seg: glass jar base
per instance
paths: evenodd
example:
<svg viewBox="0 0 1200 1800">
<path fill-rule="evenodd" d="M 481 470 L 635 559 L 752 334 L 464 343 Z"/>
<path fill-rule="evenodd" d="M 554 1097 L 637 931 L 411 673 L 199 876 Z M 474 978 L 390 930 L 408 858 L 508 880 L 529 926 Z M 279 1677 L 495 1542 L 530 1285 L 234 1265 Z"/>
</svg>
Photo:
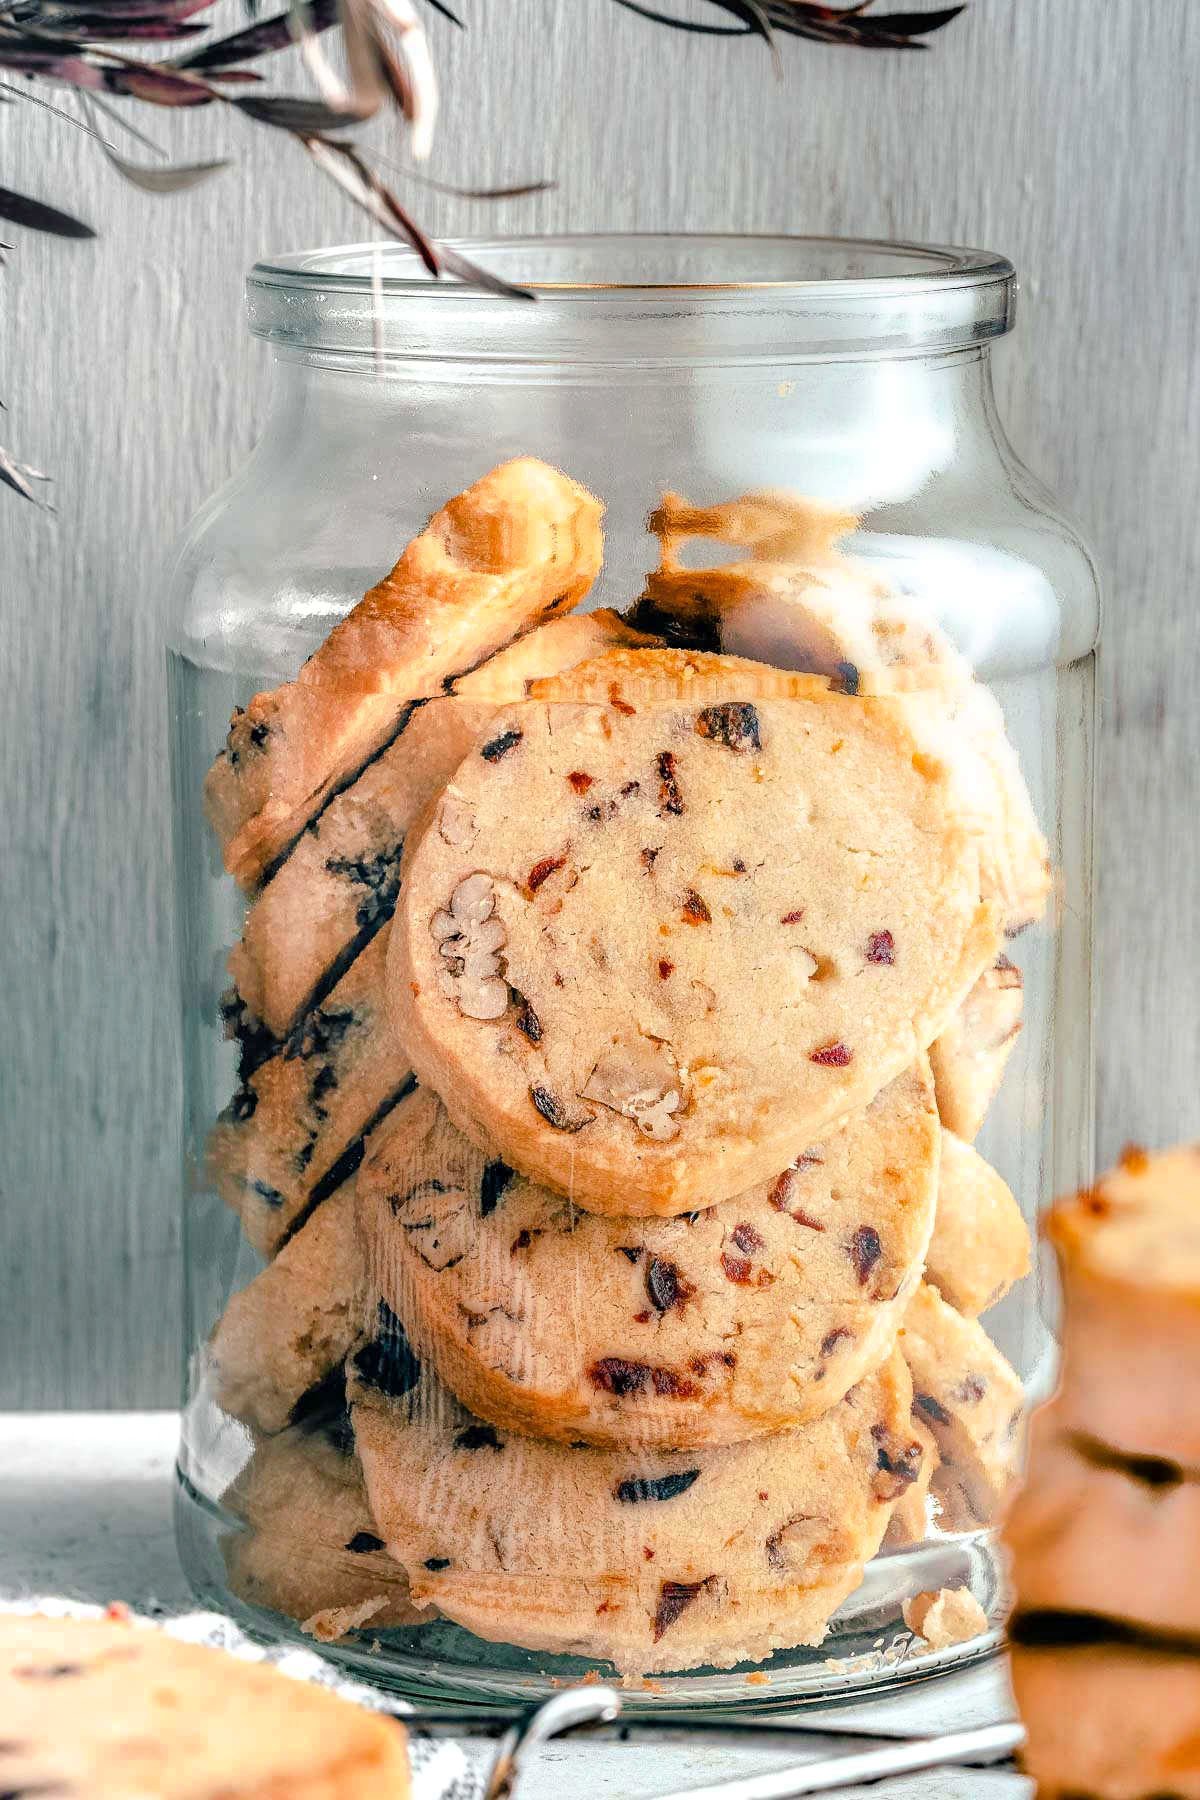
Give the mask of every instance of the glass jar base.
<svg viewBox="0 0 1200 1800">
<path fill-rule="evenodd" d="M 700 1670 L 615 1682 L 624 1691 L 626 1711 L 635 1713 L 722 1708 L 770 1710 L 785 1702 L 792 1706 L 842 1704 L 961 1669 L 994 1654 L 1000 1647 L 1007 1600 L 1001 1562 L 991 1532 L 932 1539 L 915 1548 L 878 1557 L 869 1565 L 862 1586 L 841 1609 L 821 1647 L 780 1651 L 763 1664 Z M 318 1643 L 284 1615 L 241 1602 L 229 1592 L 220 1539 L 239 1525 L 178 1473 L 175 1503 L 177 1543 L 185 1574 L 202 1605 L 227 1614 L 255 1638 L 313 1648 L 354 1678 L 417 1702 L 486 1709 L 499 1705 L 532 1704 L 586 1678 L 610 1680 L 610 1671 L 583 1658 L 547 1654 L 484 1641 L 444 1619 L 408 1629 L 363 1630 L 331 1644 Z M 986 1612 L 991 1628 L 968 1642 L 935 1651 L 913 1637 L 902 1621 L 901 1606 L 908 1596 L 949 1585 L 967 1586 Z"/>
</svg>

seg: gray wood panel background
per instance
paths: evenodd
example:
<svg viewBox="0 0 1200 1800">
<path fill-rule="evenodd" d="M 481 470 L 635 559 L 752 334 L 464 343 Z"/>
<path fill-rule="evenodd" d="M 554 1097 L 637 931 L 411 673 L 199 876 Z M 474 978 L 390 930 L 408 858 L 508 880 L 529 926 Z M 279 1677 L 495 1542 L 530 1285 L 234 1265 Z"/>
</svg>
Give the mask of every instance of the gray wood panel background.
<svg viewBox="0 0 1200 1800">
<path fill-rule="evenodd" d="M 432 23 L 447 99 L 432 171 L 474 183 L 552 174 L 554 193 L 498 207 L 413 195 L 437 230 L 731 228 L 901 236 L 987 245 L 1012 255 L 1024 277 L 1020 335 L 1000 357 L 1000 396 L 1016 444 L 1091 535 L 1107 581 L 1098 1056 L 1100 1152 L 1200 1131 L 1197 644 L 1193 615 L 1200 549 L 1200 359 L 1197 348 L 1200 10 L 1183 0 L 982 0 L 923 58 L 785 46 L 786 80 L 776 84 L 761 48 L 668 35 L 600 0 L 460 0 L 470 31 Z M 132 193 L 80 135 L 28 107 L 0 107 L 0 179 L 76 207 L 102 229 L 97 245 L 56 244 L 23 234 L 0 280 L 0 381 L 8 440 L 55 475 L 56 517 L 0 497 L 3 705 L 0 1002 L 0 1405 L 36 1407 L 173 1403 L 178 1375 L 177 1089 L 160 568 L 190 510 L 243 458 L 263 413 L 268 356 L 241 331 L 241 273 L 259 253 L 366 235 L 359 217 L 289 145 L 223 116 L 155 119 L 177 155 L 234 154 L 237 165 L 203 189 L 168 201 Z"/>
</svg>

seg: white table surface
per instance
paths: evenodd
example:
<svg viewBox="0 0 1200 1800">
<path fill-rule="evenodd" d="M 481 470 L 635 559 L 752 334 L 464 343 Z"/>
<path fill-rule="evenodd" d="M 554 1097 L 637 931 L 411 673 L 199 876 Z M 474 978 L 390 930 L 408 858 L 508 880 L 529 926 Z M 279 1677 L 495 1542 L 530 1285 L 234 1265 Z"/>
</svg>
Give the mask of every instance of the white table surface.
<svg viewBox="0 0 1200 1800">
<path fill-rule="evenodd" d="M 0 1414 L 0 1597 L 13 1598 L 49 1593 L 87 1601 L 123 1600 L 138 1610 L 154 1606 L 171 1613 L 190 1610 L 194 1603 L 176 1559 L 171 1520 L 171 1476 L 177 1433 L 175 1414 Z M 755 1751 L 564 1744 L 545 1750 L 523 1788 L 522 1800 L 556 1800 L 573 1791 L 590 1800 L 639 1800 L 796 1761 L 798 1746 L 772 1756 Z M 1010 1716 L 1002 1666 L 996 1662 L 895 1695 L 821 1714 L 821 1720 L 917 1735 L 988 1723 Z M 1008 1771 L 945 1770 L 844 1792 L 854 1800 L 1026 1800 L 1031 1786 Z M 580 1781 L 586 1755 L 586 1788 Z"/>
</svg>

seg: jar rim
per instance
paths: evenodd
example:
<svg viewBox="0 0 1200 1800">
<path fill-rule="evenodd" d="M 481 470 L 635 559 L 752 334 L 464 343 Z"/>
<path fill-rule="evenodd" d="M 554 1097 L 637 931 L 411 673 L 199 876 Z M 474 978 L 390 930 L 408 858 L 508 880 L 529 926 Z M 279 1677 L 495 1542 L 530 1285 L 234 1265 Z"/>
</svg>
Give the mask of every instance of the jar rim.
<svg viewBox="0 0 1200 1800">
<path fill-rule="evenodd" d="M 1016 275 L 1009 259 L 984 250 L 899 241 L 772 234 L 567 233 L 453 240 L 455 250 L 537 295 L 537 306 L 525 305 L 431 274 L 416 253 L 399 243 L 358 243 L 280 255 L 255 263 L 247 279 L 249 322 L 253 334 L 295 349 L 403 358 L 500 361 L 776 360 L 792 356 L 953 350 L 978 344 L 1011 329 Z"/>
</svg>

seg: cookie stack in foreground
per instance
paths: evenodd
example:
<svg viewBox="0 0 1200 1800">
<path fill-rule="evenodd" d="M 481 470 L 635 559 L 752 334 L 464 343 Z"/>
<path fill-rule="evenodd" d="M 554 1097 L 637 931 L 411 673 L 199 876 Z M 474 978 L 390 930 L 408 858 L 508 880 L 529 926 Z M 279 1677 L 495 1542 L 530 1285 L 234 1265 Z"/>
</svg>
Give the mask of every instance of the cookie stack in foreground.
<svg viewBox="0 0 1200 1800">
<path fill-rule="evenodd" d="M 1012 1476 L 1020 1444 L 1021 1386 L 976 1318 L 1028 1269 L 1028 1237 L 1011 1193 L 970 1146 L 1020 1022 L 1020 977 L 998 944 L 1045 907 L 1046 854 L 997 711 L 932 626 L 920 629 L 830 541 L 848 522 L 772 495 L 701 513 L 670 501 L 658 517 L 665 566 L 630 624 L 610 613 L 569 614 L 600 566 L 599 507 L 567 478 L 528 460 L 501 467 L 451 503 L 288 686 L 239 713 L 207 787 L 210 819 L 250 900 L 226 1016 L 241 1053 L 241 1084 L 211 1140 L 212 1177 L 269 1265 L 228 1307 L 209 1348 L 215 1397 L 253 1430 L 255 1451 L 225 1501 L 244 1526 L 226 1546 L 235 1590 L 326 1635 L 443 1615 L 487 1639 L 612 1661 L 623 1673 L 729 1664 L 816 1643 L 880 1546 L 986 1523 Z M 679 532 L 732 536 L 760 553 L 747 563 L 665 579 Z M 738 657 L 691 646 L 702 600 L 704 634 L 737 633 Z"/>
<path fill-rule="evenodd" d="M 1190 1383 L 1200 1363 L 1200 1146 L 1153 1156 L 1132 1148 L 1097 1186 L 1057 1205 L 1046 1227 L 1058 1254 L 1065 1297 L 1061 1391 L 1034 1419 L 1028 1480 L 1004 1527 L 1017 1595 L 1013 1657 L 1013 1688 L 1029 1734 L 1025 1762 L 1047 1800 L 1078 1796 L 1106 1800 L 1200 1796 L 1200 1420 L 1193 1408 Z"/>
</svg>

